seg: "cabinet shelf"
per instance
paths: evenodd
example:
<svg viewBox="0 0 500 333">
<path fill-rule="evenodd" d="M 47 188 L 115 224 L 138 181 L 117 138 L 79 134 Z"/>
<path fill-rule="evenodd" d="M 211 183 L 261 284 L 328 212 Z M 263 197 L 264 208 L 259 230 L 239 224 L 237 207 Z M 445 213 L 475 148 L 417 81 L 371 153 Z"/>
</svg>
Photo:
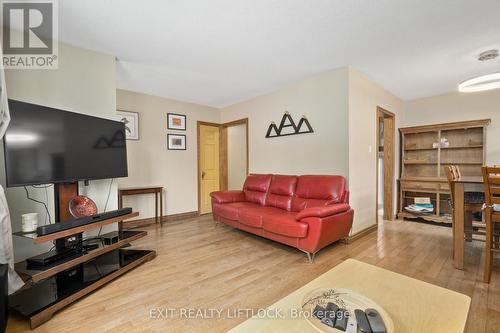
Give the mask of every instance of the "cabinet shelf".
<svg viewBox="0 0 500 333">
<path fill-rule="evenodd" d="M 406 160 L 405 159 L 404 164 L 411 165 L 436 165 L 439 163 L 435 162 L 420 161 L 416 160 Z"/>
<path fill-rule="evenodd" d="M 432 214 L 414 214 L 409 212 L 403 211 L 405 212 L 400 212 L 398 215 L 399 218 L 405 218 L 416 219 L 421 218 L 432 222 L 439 223 L 451 224 L 453 222 L 452 221 L 451 217 L 442 215 Z"/>
<path fill-rule="evenodd" d="M 446 147 L 442 147 L 441 150 L 445 150 L 462 149 L 468 149 L 483 148 L 483 145 L 466 145 L 462 146 L 456 146 Z"/>
<path fill-rule="evenodd" d="M 427 182 L 447 182 L 447 179 L 443 177 L 434 177 L 416 176 L 405 176 L 401 178 L 400 177 L 399 181 L 408 181 Z"/>
<path fill-rule="evenodd" d="M 445 171 L 446 167 L 450 165 L 457 165 L 463 177 L 476 177 L 481 176 L 481 170 L 485 157 L 485 147 L 486 127 L 491 123 L 489 119 L 401 128 L 401 170 L 399 192 L 399 212 L 398 217 L 408 219 L 422 219 L 432 222 L 451 223 L 450 208 L 447 202 L 450 197 L 450 191 Z M 435 205 L 435 214 L 420 215 L 405 211 L 405 206 L 412 203 L 413 196 L 424 197 L 429 197 Z M 432 147 L 437 142 L 446 142 L 450 143 L 448 147 Z"/>
<path fill-rule="evenodd" d="M 405 147 L 404 150 L 407 151 L 418 151 L 423 150 L 421 151 L 428 150 L 436 150 L 437 152 L 438 148 L 426 147 Z"/>
<path fill-rule="evenodd" d="M 481 145 L 471 145 L 455 146 L 445 147 L 441 147 L 441 150 L 445 150 L 462 149 L 472 149 L 483 148 L 483 147 L 482 143 Z M 404 150 L 407 151 L 417 151 L 434 150 L 436 151 L 440 148 L 426 147 L 405 147 Z"/>
<path fill-rule="evenodd" d="M 441 165 L 483 165 L 483 163 L 481 162 L 441 162 Z"/>
</svg>

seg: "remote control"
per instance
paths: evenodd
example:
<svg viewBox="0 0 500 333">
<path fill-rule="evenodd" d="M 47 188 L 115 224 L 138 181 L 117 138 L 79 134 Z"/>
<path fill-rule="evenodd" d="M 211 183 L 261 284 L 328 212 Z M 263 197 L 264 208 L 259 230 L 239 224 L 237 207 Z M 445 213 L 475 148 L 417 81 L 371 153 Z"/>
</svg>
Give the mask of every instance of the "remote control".
<svg viewBox="0 0 500 333">
<path fill-rule="evenodd" d="M 364 333 L 372 333 L 372 331 L 366 315 L 365 312 L 359 309 L 356 309 L 355 311 L 355 315 L 357 322 L 358 327 L 361 332 Z"/>
<path fill-rule="evenodd" d="M 348 319 L 347 311 L 344 309 L 339 309 L 337 312 L 337 314 L 335 322 L 335 328 L 340 330 L 342 331 L 346 331 Z"/>
<path fill-rule="evenodd" d="M 350 316 L 348 320 L 347 326 L 346 333 L 356 333 L 358 332 L 357 328 L 357 324 L 356 320 L 354 316 Z"/>
<path fill-rule="evenodd" d="M 334 322 L 332 319 L 326 317 L 322 319 L 321 318 L 321 322 L 326 325 L 332 328 L 334 328 L 335 327 Z"/>
<path fill-rule="evenodd" d="M 382 319 L 380 315 L 377 310 L 373 309 L 366 309 L 366 311 L 365 312 L 372 331 L 374 333 L 386 333 L 386 328 Z"/>
<path fill-rule="evenodd" d="M 325 316 L 335 322 L 336 318 L 336 314 L 339 309 L 337 305 L 331 302 L 328 302 L 325 308 L 326 314 L 325 312 Z"/>
<path fill-rule="evenodd" d="M 322 320 L 325 316 L 325 309 L 322 307 L 318 305 L 317 304 L 313 311 L 313 314 L 317 319 Z"/>
</svg>

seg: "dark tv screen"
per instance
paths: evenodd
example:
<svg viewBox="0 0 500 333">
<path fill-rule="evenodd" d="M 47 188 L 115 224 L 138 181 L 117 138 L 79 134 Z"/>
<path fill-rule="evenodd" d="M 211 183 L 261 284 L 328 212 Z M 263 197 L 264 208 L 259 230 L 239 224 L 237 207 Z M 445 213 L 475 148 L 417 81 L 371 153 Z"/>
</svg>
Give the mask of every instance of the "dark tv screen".
<svg viewBox="0 0 500 333">
<path fill-rule="evenodd" d="M 127 160 L 125 130 L 124 124 L 120 122 L 61 110 L 13 100 L 9 100 L 11 121 L 4 137 L 4 149 L 7 187 L 99 179 L 127 177 Z"/>
</svg>

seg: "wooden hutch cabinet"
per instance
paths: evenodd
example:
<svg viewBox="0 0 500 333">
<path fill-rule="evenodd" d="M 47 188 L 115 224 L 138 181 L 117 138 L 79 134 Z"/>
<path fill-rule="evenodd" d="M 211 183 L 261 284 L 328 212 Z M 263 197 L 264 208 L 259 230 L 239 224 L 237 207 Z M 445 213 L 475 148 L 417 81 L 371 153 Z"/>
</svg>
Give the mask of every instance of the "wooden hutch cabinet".
<svg viewBox="0 0 500 333">
<path fill-rule="evenodd" d="M 486 132 L 486 126 L 490 123 L 490 119 L 403 128 L 401 128 L 401 175 L 399 181 L 399 209 L 398 218 L 421 218 L 431 222 L 452 223 L 449 188 L 444 169 L 446 165 L 457 165 L 462 176 L 481 176 L 481 167 L 485 162 Z M 434 207 L 433 213 L 425 214 L 419 214 L 406 211 L 405 207 L 414 203 L 416 197 L 429 197 Z"/>
</svg>

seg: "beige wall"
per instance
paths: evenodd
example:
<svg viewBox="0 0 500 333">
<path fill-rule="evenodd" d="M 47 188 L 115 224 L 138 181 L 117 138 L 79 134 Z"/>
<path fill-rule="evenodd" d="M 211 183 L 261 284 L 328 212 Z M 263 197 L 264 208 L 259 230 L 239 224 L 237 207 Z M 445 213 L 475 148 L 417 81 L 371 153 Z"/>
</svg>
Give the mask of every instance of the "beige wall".
<svg viewBox="0 0 500 333">
<path fill-rule="evenodd" d="M 8 98 L 86 114 L 108 118 L 112 118 L 115 112 L 116 92 L 115 57 L 59 43 L 59 70 L 5 70 Z M 41 205 L 28 201 L 23 188 L 7 188 L 6 193 L 11 215 L 13 231 L 19 231 L 21 227 L 21 215 L 30 212 L 39 212 L 40 223 L 44 221 L 45 211 Z M 16 262 L 45 251 L 53 245 L 49 243 L 36 246 L 29 239 L 13 236 Z M 96 203 L 102 212 L 108 192 L 109 180 L 91 181 L 89 188 L 80 186 L 82 193 L 90 196 Z M 52 217 L 54 216 L 53 205 L 53 187 L 46 191 L 42 189 L 29 189 L 31 196 L 36 199 L 44 201 L 48 200 Z M 116 209 L 117 205 L 116 184 L 112 189 L 108 209 Z M 2 183 L 5 187 L 5 176 L 3 163 L 1 163 L 0 178 Z M 112 230 L 112 226 L 103 231 Z"/>
<path fill-rule="evenodd" d="M 377 105 L 396 114 L 396 127 L 403 123 L 402 102 L 390 93 L 377 85 L 361 73 L 351 68 L 342 68 L 315 76 L 273 93 L 259 97 L 222 109 L 221 114 L 223 122 L 249 117 L 250 172 L 267 173 L 304 174 L 337 174 L 345 176 L 348 180 L 351 193 L 351 204 L 355 210 L 354 233 L 375 224 L 376 210 L 376 165 L 377 161 L 376 148 Z M 315 132 L 311 134 L 266 139 L 265 134 L 271 121 L 279 122 L 285 110 L 289 111 L 296 120 L 303 114 L 307 116 Z M 394 170 L 398 170 L 398 162 L 396 158 Z M 396 181 L 393 184 L 396 198 Z"/>
<path fill-rule="evenodd" d="M 377 153 L 377 106 L 396 114 L 396 128 L 400 127 L 404 120 L 403 113 L 403 102 L 358 71 L 350 68 L 349 73 L 349 188 L 351 192 L 351 205 L 355 211 L 355 221 L 353 226 L 352 233 L 356 233 L 375 224 L 377 211 L 376 202 L 377 189 L 376 184 L 377 175 L 376 170 L 378 158 Z M 397 190 L 395 179 L 393 183 L 394 193 L 394 210 L 396 206 Z M 399 169 L 399 159 L 396 155 L 394 168 L 396 177 Z M 399 136 L 396 131 L 396 153 L 399 153 Z"/>
<path fill-rule="evenodd" d="M 164 201 L 165 213 L 169 215 L 173 214 L 197 211 L 197 121 L 220 122 L 220 115 L 217 109 L 123 90 L 117 90 L 117 109 L 139 112 L 139 132 L 140 140 L 127 140 L 129 177 L 118 180 L 122 187 L 136 186 L 159 185 L 166 188 Z M 131 206 L 141 213 L 140 218 L 154 217 L 154 201 L 152 197 L 147 195 L 128 197 L 124 199 L 124 206 Z M 167 130 L 167 116 L 169 112 L 187 115 L 187 131 L 182 131 Z M 187 151 L 168 150 L 166 145 L 167 133 L 185 134 L 187 138 Z"/>
<path fill-rule="evenodd" d="M 228 151 L 227 150 L 228 158 L 228 190 L 235 190 L 242 189 L 247 175 L 247 157 L 246 126 L 245 124 L 241 124 L 239 125 L 227 127 Z"/>
<path fill-rule="evenodd" d="M 462 93 L 454 92 L 427 98 L 418 99 L 405 103 L 404 107 L 405 113 L 405 121 L 404 126 L 414 126 L 449 122 L 473 120 L 490 118 L 492 122 L 487 128 L 486 151 L 486 162 L 490 165 L 500 163 L 500 147 L 497 142 L 500 142 L 500 90 L 497 89 L 492 91 L 476 93 Z"/>
<path fill-rule="evenodd" d="M 327 72 L 307 79 L 275 92 L 221 109 L 221 116 L 223 123 L 249 117 L 249 171 L 256 173 L 305 174 L 338 174 L 348 177 L 348 158 L 347 69 L 340 69 Z M 268 127 L 272 121 L 279 123 L 285 111 L 289 111 L 294 120 L 298 121 L 302 115 L 306 115 L 315 133 L 274 138 L 265 138 Z"/>
</svg>

